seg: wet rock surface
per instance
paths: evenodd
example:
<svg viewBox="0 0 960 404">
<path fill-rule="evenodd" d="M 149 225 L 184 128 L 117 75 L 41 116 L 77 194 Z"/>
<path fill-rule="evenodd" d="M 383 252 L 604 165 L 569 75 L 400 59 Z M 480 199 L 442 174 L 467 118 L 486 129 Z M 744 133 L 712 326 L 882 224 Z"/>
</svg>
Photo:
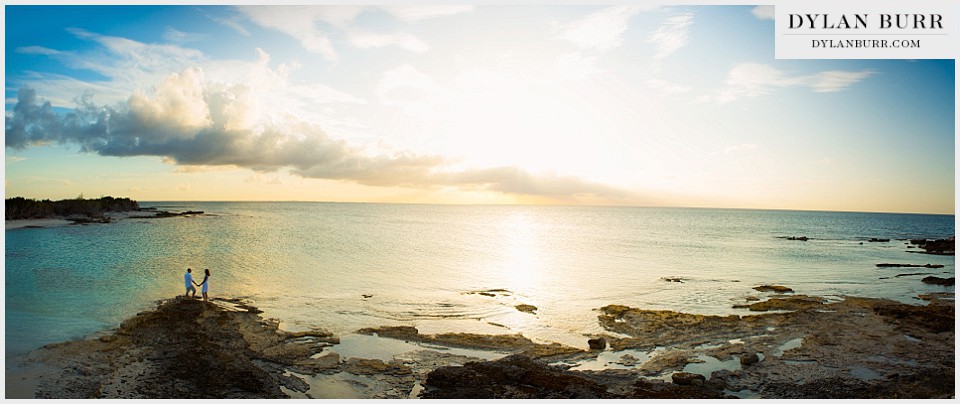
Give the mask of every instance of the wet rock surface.
<svg viewBox="0 0 960 404">
<path fill-rule="evenodd" d="M 946 398 L 954 396 L 954 306 L 952 294 L 925 295 L 930 305 L 912 305 L 880 299 L 848 297 L 841 301 L 829 303 L 820 298 L 813 299 L 817 304 L 794 306 L 792 311 L 740 316 L 707 316 L 615 306 L 601 308 L 600 321 L 607 330 L 629 336 L 610 341 L 614 349 L 651 349 L 655 347 L 666 347 L 640 368 L 641 372 L 651 376 L 680 372 L 706 354 L 719 360 L 740 358 L 737 368 L 713 371 L 706 379 L 706 384 L 718 384 L 726 391 L 747 391 L 764 398 Z"/>
<path fill-rule="evenodd" d="M 745 309 L 742 315 L 713 316 L 610 305 L 599 309 L 598 322 L 609 334 L 591 335 L 591 340 L 605 340 L 607 347 L 587 351 L 557 344 L 537 343 L 519 334 L 485 335 L 454 333 L 427 335 L 410 326 L 370 328 L 357 333 L 412 342 L 411 351 L 381 359 L 344 357 L 331 350 L 341 339 L 321 330 L 291 332 L 280 330 L 276 321 L 261 319 L 256 308 L 236 299 L 208 303 L 178 297 L 125 321 L 115 332 L 86 340 L 49 345 L 28 355 L 27 360 L 52 369 L 40 377 L 34 396 L 42 398 L 631 398 L 729 398 L 737 396 L 768 398 L 949 398 L 954 396 L 954 294 L 932 293 L 921 297 L 927 305 L 911 305 L 886 300 L 852 297 L 833 302 L 810 296 L 774 297 L 761 302 L 777 308 L 775 312 L 757 314 Z M 496 352 L 491 361 L 444 351 L 446 346 L 464 352 Z M 611 367 L 574 369 L 580 364 L 606 356 Z"/>
</svg>

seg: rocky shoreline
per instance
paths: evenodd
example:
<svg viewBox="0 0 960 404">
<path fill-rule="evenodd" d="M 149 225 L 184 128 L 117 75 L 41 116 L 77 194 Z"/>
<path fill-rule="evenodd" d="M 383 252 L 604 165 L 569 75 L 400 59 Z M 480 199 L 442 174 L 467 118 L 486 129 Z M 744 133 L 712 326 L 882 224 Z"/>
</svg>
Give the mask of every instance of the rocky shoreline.
<svg viewBox="0 0 960 404">
<path fill-rule="evenodd" d="M 879 299 L 849 297 L 833 302 L 814 296 L 772 294 L 769 299 L 746 305 L 744 315 L 710 316 L 609 305 L 598 309 L 598 321 L 607 333 L 590 336 L 590 350 L 534 342 L 521 335 L 421 334 L 415 327 L 383 327 L 358 330 L 357 334 L 382 345 L 393 339 L 409 345 L 409 352 L 382 359 L 342 356 L 335 351 L 341 339 L 322 330 L 287 332 L 276 321 L 261 318 L 259 310 L 238 299 L 216 299 L 209 303 L 181 297 L 160 302 L 157 308 L 125 320 L 117 329 L 91 339 L 49 345 L 27 354 L 17 372 L 7 373 L 7 397 L 66 398 L 297 398 L 336 397 L 337 389 L 348 385 L 350 398 L 799 398 L 954 398 L 955 341 L 953 293 L 925 295 L 926 305 L 912 305 Z M 25 390 L 11 395 L 11 385 Z"/>
</svg>

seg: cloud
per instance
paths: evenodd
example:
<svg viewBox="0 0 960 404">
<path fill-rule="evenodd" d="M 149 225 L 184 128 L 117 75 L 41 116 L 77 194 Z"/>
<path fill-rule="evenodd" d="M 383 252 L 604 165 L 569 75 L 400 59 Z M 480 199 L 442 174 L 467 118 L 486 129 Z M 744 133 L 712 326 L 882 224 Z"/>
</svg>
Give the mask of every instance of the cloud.
<svg viewBox="0 0 960 404">
<path fill-rule="evenodd" d="M 333 41 L 344 36 L 349 44 L 362 49 L 395 46 L 414 52 L 427 52 L 431 47 L 418 37 L 412 34 L 403 32 L 371 32 L 360 28 L 356 20 L 361 14 L 380 10 L 404 22 L 413 22 L 471 11 L 473 6 L 386 6 L 380 7 L 352 6 L 238 6 L 238 10 L 250 20 L 260 26 L 282 32 L 298 40 L 307 51 L 319 54 L 332 61 L 339 60 Z"/>
<path fill-rule="evenodd" d="M 27 158 L 18 156 L 10 156 L 4 160 L 8 163 L 15 163 L 27 160 Z"/>
<path fill-rule="evenodd" d="M 78 98 L 79 107 L 64 115 L 55 113 L 49 101 L 42 100 L 32 88 L 22 88 L 12 112 L 6 115 L 6 147 L 17 150 L 52 142 L 78 144 L 83 152 L 109 156 L 158 156 L 184 167 L 177 172 L 197 172 L 201 167 L 248 168 L 260 174 L 285 169 L 300 177 L 349 181 L 371 186 L 395 186 L 425 188 L 452 186 L 511 194 L 532 195 L 568 200 L 584 197 L 627 200 L 634 196 L 626 191 L 578 178 L 534 173 L 514 167 L 472 168 L 452 169 L 454 162 L 446 157 L 380 147 L 363 147 L 329 135 L 316 124 L 290 116 L 280 116 L 268 121 L 251 120 L 244 116 L 255 109 L 255 97 L 246 85 L 230 85 L 208 82 L 200 68 L 191 68 L 170 76 L 150 92 L 139 91 L 130 96 L 126 102 L 113 105 L 96 105 L 88 95 Z M 407 69 L 399 69 L 398 74 L 416 73 Z"/>
<path fill-rule="evenodd" d="M 240 21 L 241 17 L 235 16 L 222 17 L 209 14 L 204 12 L 202 8 L 196 8 L 195 10 L 212 21 L 229 28 L 241 35 L 247 37 L 251 36 L 251 33 L 246 28 L 241 25 Z"/>
<path fill-rule="evenodd" d="M 772 20 L 775 18 L 775 6 L 771 5 L 759 5 L 751 9 L 751 13 L 757 18 L 763 20 L 767 19 Z"/>
<path fill-rule="evenodd" d="M 279 31 L 296 38 L 307 51 L 320 54 L 330 60 L 337 60 L 337 54 L 327 33 L 318 27 L 321 22 L 335 26 L 358 15 L 361 8 L 351 6 L 335 7 L 291 6 L 284 7 L 272 6 L 239 6 L 238 9 L 253 22 L 263 27 Z"/>
<path fill-rule="evenodd" d="M 650 36 L 646 41 L 652 43 L 656 46 L 657 50 L 654 56 L 655 59 L 663 59 L 687 44 L 688 40 L 688 27 L 693 24 L 694 18 L 693 13 L 685 13 L 683 14 L 670 17 L 654 32 Z"/>
<path fill-rule="evenodd" d="M 667 94 L 682 93 L 691 91 L 693 87 L 685 85 L 672 83 L 657 78 L 653 78 L 646 81 L 647 86 L 650 88 L 655 89 Z"/>
<path fill-rule="evenodd" d="M 180 43 L 192 42 L 204 40 L 210 36 L 206 34 L 183 32 L 171 27 L 167 27 L 163 34 L 163 39 L 169 42 Z"/>
<path fill-rule="evenodd" d="M 417 22 L 423 20 L 473 11 L 475 6 L 469 5 L 391 5 L 389 6 L 380 6 L 379 8 L 406 22 Z"/>
<path fill-rule="evenodd" d="M 52 49 L 40 46 L 28 46 L 26 47 L 19 47 L 15 49 L 16 53 L 37 55 L 41 55 L 52 56 L 62 54 L 62 52 Z"/>
<path fill-rule="evenodd" d="M 430 47 L 416 36 L 409 34 L 380 34 L 356 31 L 351 34 L 350 42 L 355 46 L 361 49 L 383 47 L 393 45 L 398 46 L 403 49 L 415 52 L 424 52 L 429 51 Z"/>
<path fill-rule="evenodd" d="M 815 92 L 834 92 L 843 90 L 856 83 L 875 74 L 872 70 L 852 71 L 826 71 L 811 75 L 801 76 L 792 76 L 770 65 L 754 63 L 743 63 L 732 68 L 727 77 L 724 89 L 719 92 L 715 97 L 705 97 L 704 100 L 714 101 L 724 103 L 771 94 L 780 89 L 794 87 L 805 87 Z"/>
<path fill-rule="evenodd" d="M 547 174 L 535 175 L 525 170 L 514 167 L 497 167 L 493 168 L 469 170 L 449 175 L 447 182 L 451 184 L 480 186 L 484 189 L 505 193 L 541 196 L 555 198 L 565 198 L 581 196 L 589 196 L 602 198 L 610 200 L 627 200 L 636 199 L 636 195 L 630 192 L 601 184 L 592 183 L 576 177 L 560 176 L 553 174 Z"/>
<path fill-rule="evenodd" d="M 817 92 L 833 92 L 840 91 L 866 78 L 871 76 L 875 73 L 869 70 L 855 72 L 843 71 L 827 71 L 819 73 L 807 79 L 807 85 Z"/>
<path fill-rule="evenodd" d="M 560 26 L 560 37 L 569 41 L 583 49 L 594 49 L 602 51 L 612 49 L 621 45 L 623 33 L 629 28 L 628 19 L 649 8 L 638 6 L 614 6 L 609 7 L 567 24 Z"/>
</svg>

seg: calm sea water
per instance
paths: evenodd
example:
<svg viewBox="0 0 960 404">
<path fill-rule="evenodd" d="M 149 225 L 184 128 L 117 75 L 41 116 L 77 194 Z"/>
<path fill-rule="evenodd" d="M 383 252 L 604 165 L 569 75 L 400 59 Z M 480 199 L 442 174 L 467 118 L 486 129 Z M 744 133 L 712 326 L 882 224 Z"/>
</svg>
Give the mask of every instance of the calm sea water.
<svg viewBox="0 0 960 404">
<path fill-rule="evenodd" d="M 173 211 L 204 210 L 208 215 L 159 219 L 127 219 L 112 224 L 5 231 L 5 338 L 7 358 L 51 342 L 80 338 L 118 325 L 125 318 L 156 305 L 154 301 L 183 293 L 182 274 L 190 266 L 201 280 L 203 267 L 212 270 L 210 296 L 247 298 L 288 329 L 324 328 L 343 335 L 363 327 L 400 324 L 415 325 L 423 332 L 522 333 L 532 338 L 586 347 L 584 334 L 599 332 L 596 309 L 610 303 L 709 314 L 747 313 L 731 307 L 749 296 L 764 296 L 751 288 L 761 284 L 784 284 L 799 293 L 833 297 L 848 295 L 882 297 L 918 304 L 917 294 L 954 290 L 920 283 L 921 276 L 893 277 L 902 273 L 929 273 L 944 277 L 954 277 L 955 257 L 909 254 L 904 239 L 954 236 L 954 216 L 889 214 L 649 208 L 495 206 L 450 206 L 312 203 L 142 203 Z M 946 265 L 941 269 L 875 267 L 883 262 Z M 515 310 L 517 304 L 535 305 L 536 315 Z M 788 241 L 777 236 L 809 236 L 811 241 Z M 866 242 L 873 237 L 894 239 L 886 243 Z M 475 293 L 494 290 L 492 297 Z"/>
</svg>

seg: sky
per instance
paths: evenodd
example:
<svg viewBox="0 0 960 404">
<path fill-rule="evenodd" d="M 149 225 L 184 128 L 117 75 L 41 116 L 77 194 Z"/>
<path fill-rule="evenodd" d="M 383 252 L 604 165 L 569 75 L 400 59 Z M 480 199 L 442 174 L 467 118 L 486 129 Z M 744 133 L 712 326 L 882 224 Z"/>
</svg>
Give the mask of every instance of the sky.
<svg viewBox="0 0 960 404">
<path fill-rule="evenodd" d="M 763 6 L 542 5 L 510 6 L 396 4 L 387 6 L 5 6 L 5 195 L 42 199 L 112 196 L 144 201 L 225 200 L 665 206 L 930 213 L 954 213 L 955 66 L 953 60 L 775 60 L 773 9 Z"/>
</svg>

